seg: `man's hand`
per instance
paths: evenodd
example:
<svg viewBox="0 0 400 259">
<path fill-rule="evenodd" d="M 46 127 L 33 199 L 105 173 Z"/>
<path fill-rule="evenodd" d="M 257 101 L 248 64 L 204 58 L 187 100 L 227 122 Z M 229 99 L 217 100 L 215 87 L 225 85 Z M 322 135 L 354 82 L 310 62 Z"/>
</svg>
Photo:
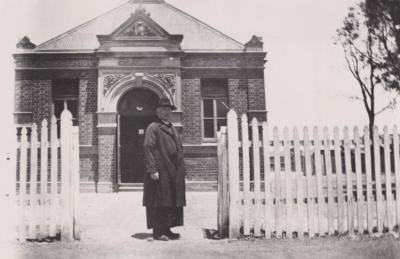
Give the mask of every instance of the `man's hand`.
<svg viewBox="0 0 400 259">
<path fill-rule="evenodd" d="M 153 173 L 151 173 L 150 176 L 151 179 L 156 181 L 159 180 L 159 173 L 157 172 Z"/>
</svg>

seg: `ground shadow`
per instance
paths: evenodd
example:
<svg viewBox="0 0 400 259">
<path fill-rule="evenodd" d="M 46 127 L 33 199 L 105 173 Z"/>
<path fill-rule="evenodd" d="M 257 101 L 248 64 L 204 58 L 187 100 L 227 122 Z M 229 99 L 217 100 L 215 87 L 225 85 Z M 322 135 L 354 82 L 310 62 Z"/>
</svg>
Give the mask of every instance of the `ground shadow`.
<svg viewBox="0 0 400 259">
<path fill-rule="evenodd" d="M 219 235 L 218 231 L 214 229 L 207 229 L 203 228 L 202 230 L 204 238 L 209 239 L 215 240 L 219 240 L 222 238 Z"/>
<path fill-rule="evenodd" d="M 131 235 L 132 238 L 141 239 L 139 240 L 144 240 L 150 238 L 151 238 L 154 236 L 150 233 L 138 233 Z"/>
</svg>

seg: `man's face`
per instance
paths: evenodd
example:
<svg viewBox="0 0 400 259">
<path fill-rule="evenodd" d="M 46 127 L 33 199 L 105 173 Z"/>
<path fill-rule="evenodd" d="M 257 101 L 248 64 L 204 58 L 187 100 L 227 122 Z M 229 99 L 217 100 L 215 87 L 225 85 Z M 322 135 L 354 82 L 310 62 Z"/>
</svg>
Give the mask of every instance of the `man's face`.
<svg viewBox="0 0 400 259">
<path fill-rule="evenodd" d="M 161 106 L 163 107 L 158 107 L 156 111 L 156 113 L 159 119 L 167 121 L 170 121 L 171 109 L 171 107 L 167 107 Z"/>
</svg>

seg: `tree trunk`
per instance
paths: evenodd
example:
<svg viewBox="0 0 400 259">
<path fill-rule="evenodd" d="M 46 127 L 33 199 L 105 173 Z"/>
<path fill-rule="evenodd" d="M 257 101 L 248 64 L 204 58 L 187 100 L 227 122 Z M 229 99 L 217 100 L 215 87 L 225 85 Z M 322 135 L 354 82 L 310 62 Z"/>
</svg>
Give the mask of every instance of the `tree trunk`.
<svg viewBox="0 0 400 259">
<path fill-rule="evenodd" d="M 371 156 L 371 164 L 372 180 L 375 180 L 375 158 L 374 147 L 373 136 L 375 120 L 375 114 L 368 114 L 369 120 L 369 134 L 371 146 L 370 150 Z"/>
</svg>

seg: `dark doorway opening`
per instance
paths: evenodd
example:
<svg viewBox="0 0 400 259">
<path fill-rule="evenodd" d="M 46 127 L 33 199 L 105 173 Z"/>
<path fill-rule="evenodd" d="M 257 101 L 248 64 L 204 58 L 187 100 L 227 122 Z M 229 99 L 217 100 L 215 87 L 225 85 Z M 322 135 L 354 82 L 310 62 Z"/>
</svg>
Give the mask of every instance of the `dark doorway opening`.
<svg viewBox="0 0 400 259">
<path fill-rule="evenodd" d="M 157 119 L 155 114 L 156 106 L 159 98 L 156 94 L 149 90 L 143 89 L 134 89 L 122 97 L 118 105 L 119 119 L 119 132 L 118 136 L 119 144 L 119 150 L 118 155 L 119 159 L 119 183 L 122 184 L 143 183 L 143 179 L 145 171 L 144 155 L 143 146 L 145 131 L 148 125 Z"/>
</svg>

